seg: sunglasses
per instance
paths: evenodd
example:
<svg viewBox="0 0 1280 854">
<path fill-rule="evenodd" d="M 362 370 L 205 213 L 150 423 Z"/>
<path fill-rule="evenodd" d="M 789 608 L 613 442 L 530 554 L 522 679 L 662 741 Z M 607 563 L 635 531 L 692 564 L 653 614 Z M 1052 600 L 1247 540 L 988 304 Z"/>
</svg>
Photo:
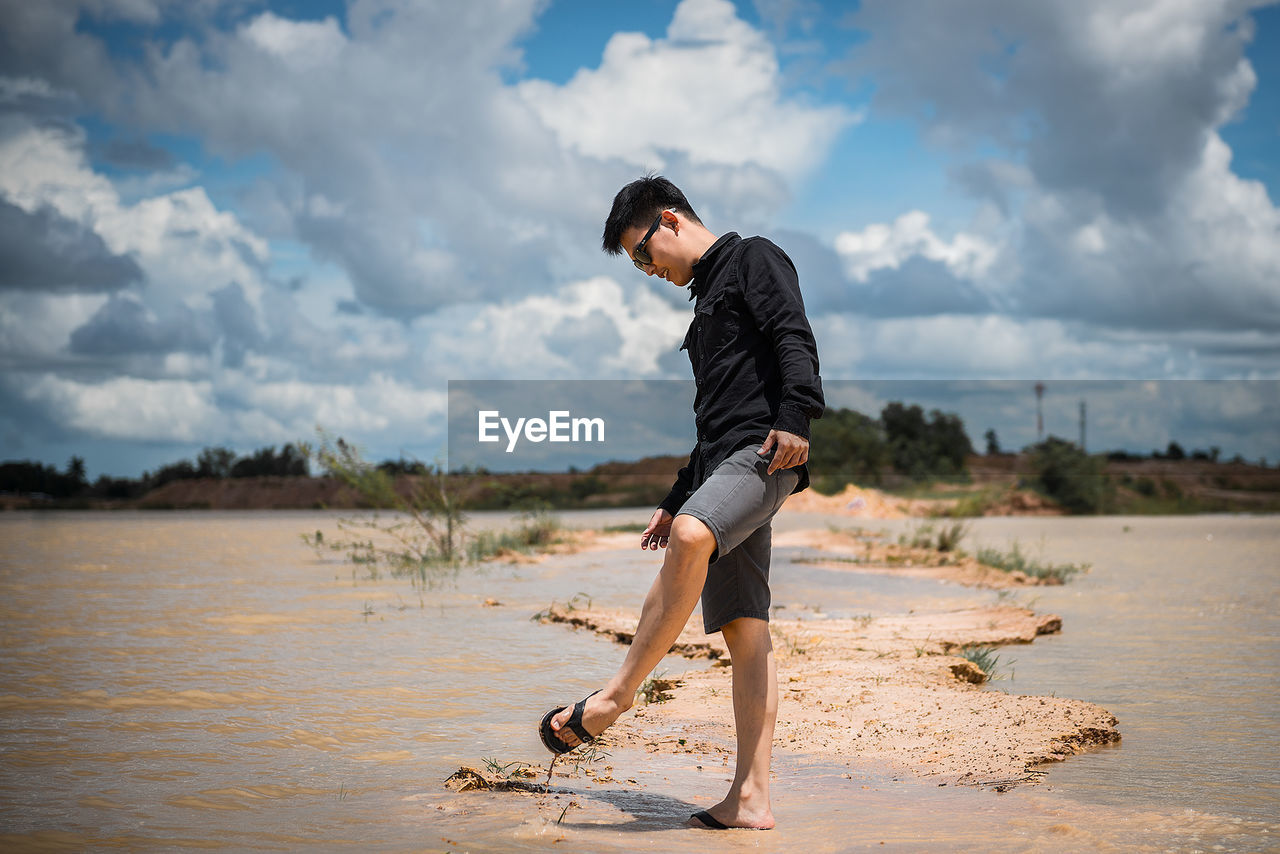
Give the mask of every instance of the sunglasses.
<svg viewBox="0 0 1280 854">
<path fill-rule="evenodd" d="M 652 259 L 645 249 L 647 243 L 657 230 L 662 222 L 662 213 L 660 213 L 641 240 L 635 246 L 632 252 L 633 262 L 637 269 L 644 270 L 646 266 L 652 264 Z"/>
</svg>

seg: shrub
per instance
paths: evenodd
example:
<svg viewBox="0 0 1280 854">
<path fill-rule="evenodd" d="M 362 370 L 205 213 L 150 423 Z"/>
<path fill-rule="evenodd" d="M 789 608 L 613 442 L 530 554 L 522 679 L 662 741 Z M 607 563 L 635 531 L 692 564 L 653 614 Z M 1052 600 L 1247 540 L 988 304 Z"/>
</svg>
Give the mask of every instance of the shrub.
<svg viewBox="0 0 1280 854">
<path fill-rule="evenodd" d="M 1054 436 L 1050 437 L 1032 448 L 1032 464 L 1038 487 L 1070 513 L 1085 514 L 1101 512 L 1111 499 L 1112 486 L 1104 474 L 1105 459 L 1091 457 L 1074 444 Z"/>
<path fill-rule="evenodd" d="M 883 425 L 891 459 L 895 471 L 916 479 L 961 474 L 965 473 L 965 458 L 974 451 L 958 415 L 932 410 L 927 421 L 919 405 L 906 406 L 899 402 L 891 402 L 882 409 L 880 421 Z"/>
<path fill-rule="evenodd" d="M 823 418 L 813 422 L 810 444 L 811 452 L 809 467 L 816 485 L 822 491 L 832 493 L 840 491 L 846 484 L 859 480 L 880 483 L 880 471 L 889 461 L 888 447 L 881 427 L 877 421 L 854 410 L 838 409 L 825 413 Z"/>
</svg>

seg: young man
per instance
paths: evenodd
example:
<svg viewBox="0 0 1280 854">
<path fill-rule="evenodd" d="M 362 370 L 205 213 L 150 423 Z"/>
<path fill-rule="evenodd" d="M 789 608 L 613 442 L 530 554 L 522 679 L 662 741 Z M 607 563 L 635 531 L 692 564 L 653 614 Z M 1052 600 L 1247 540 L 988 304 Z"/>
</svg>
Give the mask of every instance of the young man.
<svg viewBox="0 0 1280 854">
<path fill-rule="evenodd" d="M 807 487 L 809 419 L 820 417 L 824 406 L 815 341 L 806 318 L 794 266 L 783 251 L 763 237 L 743 239 L 733 232 L 717 237 L 703 225 L 680 190 L 664 177 L 648 176 L 625 186 L 616 196 L 604 229 L 603 249 L 610 254 L 626 253 L 640 271 L 689 289 L 696 309 L 682 348 L 688 351 L 696 383 L 695 414 L 698 438 L 687 464 L 641 536 L 641 549 L 666 548 L 664 564 L 646 598 L 635 636 L 621 668 L 605 688 L 573 706 L 550 712 L 543 721 L 542 738 L 552 752 L 564 752 L 601 733 L 632 705 L 635 692 L 672 646 L 701 596 L 705 632 L 723 632 L 733 664 L 733 699 L 738 751 L 735 777 L 726 799 L 689 819 L 691 825 L 712 828 L 772 828 L 768 775 L 778 699 L 774 658 L 768 626 L 770 599 L 768 583 L 772 518 L 788 495 Z"/>
</svg>

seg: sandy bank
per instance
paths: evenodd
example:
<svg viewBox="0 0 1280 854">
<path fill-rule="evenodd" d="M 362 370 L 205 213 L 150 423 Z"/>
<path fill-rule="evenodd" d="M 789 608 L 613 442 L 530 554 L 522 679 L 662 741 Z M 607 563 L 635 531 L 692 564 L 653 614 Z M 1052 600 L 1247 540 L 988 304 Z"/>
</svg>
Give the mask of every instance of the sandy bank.
<svg viewBox="0 0 1280 854">
<path fill-rule="evenodd" d="M 876 534 L 856 531 L 806 530 L 774 533 L 773 547 L 786 546 L 812 549 L 822 554 L 800 560 L 835 570 L 901 575 L 937 579 L 972 586 L 997 589 L 1031 585 L 1062 584 L 1061 579 L 1053 577 L 1036 578 L 1018 570 L 1009 571 L 991 567 L 962 552 L 944 552 L 934 548 L 905 545 Z"/>
<path fill-rule="evenodd" d="M 793 547 L 811 550 L 816 554 L 793 559 L 838 571 L 880 573 L 945 580 L 969 586 L 998 589 L 1040 584 L 1061 584 L 1059 580 L 1032 577 L 1023 572 L 1002 570 L 984 565 L 966 554 L 940 551 L 936 548 L 916 547 L 895 542 L 884 536 L 855 529 L 849 531 L 807 529 L 798 531 L 776 532 L 773 537 L 773 546 Z M 490 561 L 529 564 L 541 563 L 554 556 L 587 552 L 630 551 L 639 547 L 641 533 L 630 531 L 621 532 L 590 529 L 569 529 L 558 532 L 556 541 L 526 552 L 503 548 L 484 559 Z"/>
<path fill-rule="evenodd" d="M 968 586 L 1001 589 L 1025 586 L 1062 584 L 1061 580 L 1053 577 L 1037 578 L 1020 571 L 993 568 L 964 553 L 944 552 L 932 548 L 904 545 L 877 534 L 854 530 L 807 529 L 773 533 L 773 547 L 792 547 L 813 550 L 817 554 L 793 559 L 838 571 L 888 574 L 944 580 Z M 529 555 L 501 552 L 493 559 L 523 562 L 540 562 L 548 554 L 564 554 L 591 551 L 629 550 L 639 547 L 639 533 L 607 533 L 586 529 L 565 532 L 561 541 L 544 549 L 542 554 Z"/>
<path fill-rule="evenodd" d="M 882 762 L 945 785 L 964 784 L 1001 788 L 1039 780 L 1039 764 L 1060 760 L 1090 746 L 1119 740 L 1115 717 L 1096 705 L 1071 699 L 1017 696 L 979 687 L 986 676 L 968 661 L 948 653 L 965 646 L 1029 643 L 1039 635 L 1061 630 L 1058 618 L 1012 607 L 988 607 L 929 614 L 890 615 L 852 620 L 776 620 L 772 624 L 779 672 L 780 696 L 776 746 L 779 751 Z M 609 742 L 664 752 L 687 752 L 706 762 L 732 762 L 731 666 L 720 635 L 705 636 L 696 617 L 677 641 L 674 651 L 687 657 L 713 659 L 712 667 L 686 674 L 665 692 L 669 699 L 637 708 L 608 730 Z M 594 631 L 620 643 L 629 643 L 637 620 L 635 614 L 556 607 L 544 613 L 544 620 Z"/>
<path fill-rule="evenodd" d="M 791 496 L 781 512 L 810 512 L 870 519 L 893 519 L 909 517 L 925 518 L 949 515 L 959 507 L 961 498 L 902 498 L 877 489 L 848 484 L 841 492 L 826 496 L 812 489 Z M 974 484 L 966 490 L 973 498 L 983 498 L 981 504 L 965 515 L 1000 516 L 1014 515 L 1045 516 L 1063 515 L 1063 510 L 1051 501 L 1029 489 L 1019 489 L 1009 485 L 1003 486 L 996 495 L 982 496 L 986 484 Z"/>
</svg>

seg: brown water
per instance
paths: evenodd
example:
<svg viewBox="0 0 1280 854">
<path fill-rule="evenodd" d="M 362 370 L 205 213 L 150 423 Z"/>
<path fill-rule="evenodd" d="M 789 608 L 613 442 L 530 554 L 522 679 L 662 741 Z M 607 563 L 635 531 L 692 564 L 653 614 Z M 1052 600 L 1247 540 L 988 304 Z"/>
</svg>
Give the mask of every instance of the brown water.
<svg viewBox="0 0 1280 854">
<path fill-rule="evenodd" d="M 598 687 L 622 655 L 606 640 L 527 619 L 550 603 L 585 591 L 599 605 L 635 608 L 659 560 L 643 553 L 583 553 L 532 566 L 494 565 L 420 596 L 405 581 L 363 581 L 340 563 L 319 561 L 297 535 L 334 523 L 325 513 L 61 514 L 0 515 L 0 848 L 18 850 L 250 849 L 520 851 L 726 850 L 1126 850 L 1280 850 L 1277 798 L 1280 621 L 1276 618 L 1280 525 L 1275 518 L 980 520 L 970 538 L 997 544 L 1016 538 L 1056 560 L 1092 560 L 1094 572 L 1064 588 L 1036 588 L 1037 608 L 1064 616 L 1064 634 L 1012 650 L 1014 677 L 994 689 L 1078 697 L 1098 702 L 1121 717 L 1122 745 L 1073 759 L 1052 770 L 1047 786 L 1004 793 L 923 784 L 880 767 L 836 765 L 819 756 L 790 752 L 776 758 L 775 809 L 780 829 L 766 834 L 712 834 L 680 828 L 687 814 L 719 800 L 732 769 L 692 764 L 691 757 L 616 751 L 607 761 L 619 782 L 567 781 L 557 795 L 450 793 L 440 782 L 460 765 L 482 766 L 484 760 L 546 762 L 534 726 L 544 709 Z M 775 559 L 775 602 L 799 609 L 819 603 L 832 616 L 989 602 L 993 593 L 928 582 L 844 573 L 791 562 L 783 549 Z M 567 514 L 572 525 L 648 515 Z M 824 525 L 828 520 L 789 516 L 780 526 Z M 669 658 L 670 672 L 697 665 Z"/>
</svg>

